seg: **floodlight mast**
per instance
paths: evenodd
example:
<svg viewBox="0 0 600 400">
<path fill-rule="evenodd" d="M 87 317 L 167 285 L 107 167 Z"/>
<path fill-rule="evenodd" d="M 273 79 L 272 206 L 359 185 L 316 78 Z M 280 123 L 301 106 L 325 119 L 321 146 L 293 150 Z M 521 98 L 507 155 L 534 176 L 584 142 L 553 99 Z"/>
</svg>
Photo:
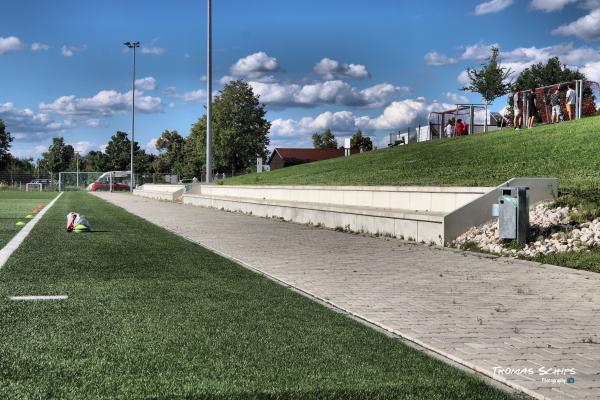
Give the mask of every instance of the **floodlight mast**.
<svg viewBox="0 0 600 400">
<path fill-rule="evenodd" d="M 211 147 L 212 125 L 212 0 L 207 0 L 207 115 L 206 138 L 206 160 L 205 164 L 206 168 L 206 182 L 209 183 L 212 181 L 212 154 Z"/>
<path fill-rule="evenodd" d="M 134 149 L 135 127 L 135 88 L 136 66 L 136 50 L 140 45 L 139 40 L 134 42 L 125 42 L 124 45 L 133 50 L 133 62 L 132 85 L 132 127 L 131 131 L 130 152 L 130 175 L 131 173 L 130 182 L 130 191 L 133 192 L 134 186 Z"/>
</svg>

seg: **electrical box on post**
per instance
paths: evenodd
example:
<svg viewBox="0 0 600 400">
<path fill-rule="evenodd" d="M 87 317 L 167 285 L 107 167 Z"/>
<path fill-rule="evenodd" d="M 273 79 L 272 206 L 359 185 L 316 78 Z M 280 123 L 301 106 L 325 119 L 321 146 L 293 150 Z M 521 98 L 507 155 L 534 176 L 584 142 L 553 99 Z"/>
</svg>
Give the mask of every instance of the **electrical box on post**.
<svg viewBox="0 0 600 400">
<path fill-rule="evenodd" d="M 526 244 L 529 227 L 529 187 L 506 187 L 501 189 L 501 193 L 498 201 L 499 233 L 499 239 L 505 239 L 515 240 L 521 244 Z"/>
</svg>

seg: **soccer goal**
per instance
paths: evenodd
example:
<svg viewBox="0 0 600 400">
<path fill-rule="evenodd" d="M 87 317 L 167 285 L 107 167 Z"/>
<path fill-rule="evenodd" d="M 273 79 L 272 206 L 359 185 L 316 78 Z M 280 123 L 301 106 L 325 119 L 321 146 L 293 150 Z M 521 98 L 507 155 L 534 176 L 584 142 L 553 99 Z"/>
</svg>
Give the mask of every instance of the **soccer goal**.
<svg viewBox="0 0 600 400">
<path fill-rule="evenodd" d="M 43 186 L 42 183 L 36 182 L 28 182 L 30 183 L 26 183 L 25 188 L 26 191 L 31 191 L 36 190 L 41 191 L 43 190 Z"/>
</svg>

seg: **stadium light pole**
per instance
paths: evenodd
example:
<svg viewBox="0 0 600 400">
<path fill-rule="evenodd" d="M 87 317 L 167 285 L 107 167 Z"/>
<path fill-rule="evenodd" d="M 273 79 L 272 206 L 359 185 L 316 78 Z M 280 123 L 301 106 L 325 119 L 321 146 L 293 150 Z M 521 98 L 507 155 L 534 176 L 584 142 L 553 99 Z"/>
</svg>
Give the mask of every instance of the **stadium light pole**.
<svg viewBox="0 0 600 400">
<path fill-rule="evenodd" d="M 78 190 L 79 188 L 79 153 L 80 153 L 79 151 L 75 151 L 76 159 L 76 183 Z"/>
<path fill-rule="evenodd" d="M 207 0 L 207 116 L 206 139 L 206 182 L 209 183 L 212 181 L 212 151 L 211 147 L 212 125 L 212 0 Z"/>
<path fill-rule="evenodd" d="M 131 130 L 130 153 L 130 172 L 131 176 L 130 181 L 130 191 L 133 192 L 134 186 L 134 149 L 135 127 L 135 87 L 136 65 L 136 48 L 140 47 L 140 42 L 139 41 L 135 42 L 125 42 L 124 45 L 133 50 L 133 62 L 132 85 L 132 126 Z"/>
</svg>

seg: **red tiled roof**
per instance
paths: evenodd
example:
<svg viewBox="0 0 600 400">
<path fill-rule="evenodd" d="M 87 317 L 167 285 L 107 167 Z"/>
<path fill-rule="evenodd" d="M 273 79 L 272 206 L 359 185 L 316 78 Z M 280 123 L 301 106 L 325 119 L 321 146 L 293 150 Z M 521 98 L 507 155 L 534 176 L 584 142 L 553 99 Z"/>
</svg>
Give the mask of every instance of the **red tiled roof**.
<svg viewBox="0 0 600 400">
<path fill-rule="evenodd" d="M 326 149 L 304 148 L 275 148 L 269 160 L 269 164 L 276 152 L 285 160 L 319 161 L 344 156 L 344 149 Z M 351 154 L 355 154 L 359 153 L 359 149 L 351 149 Z"/>
</svg>

